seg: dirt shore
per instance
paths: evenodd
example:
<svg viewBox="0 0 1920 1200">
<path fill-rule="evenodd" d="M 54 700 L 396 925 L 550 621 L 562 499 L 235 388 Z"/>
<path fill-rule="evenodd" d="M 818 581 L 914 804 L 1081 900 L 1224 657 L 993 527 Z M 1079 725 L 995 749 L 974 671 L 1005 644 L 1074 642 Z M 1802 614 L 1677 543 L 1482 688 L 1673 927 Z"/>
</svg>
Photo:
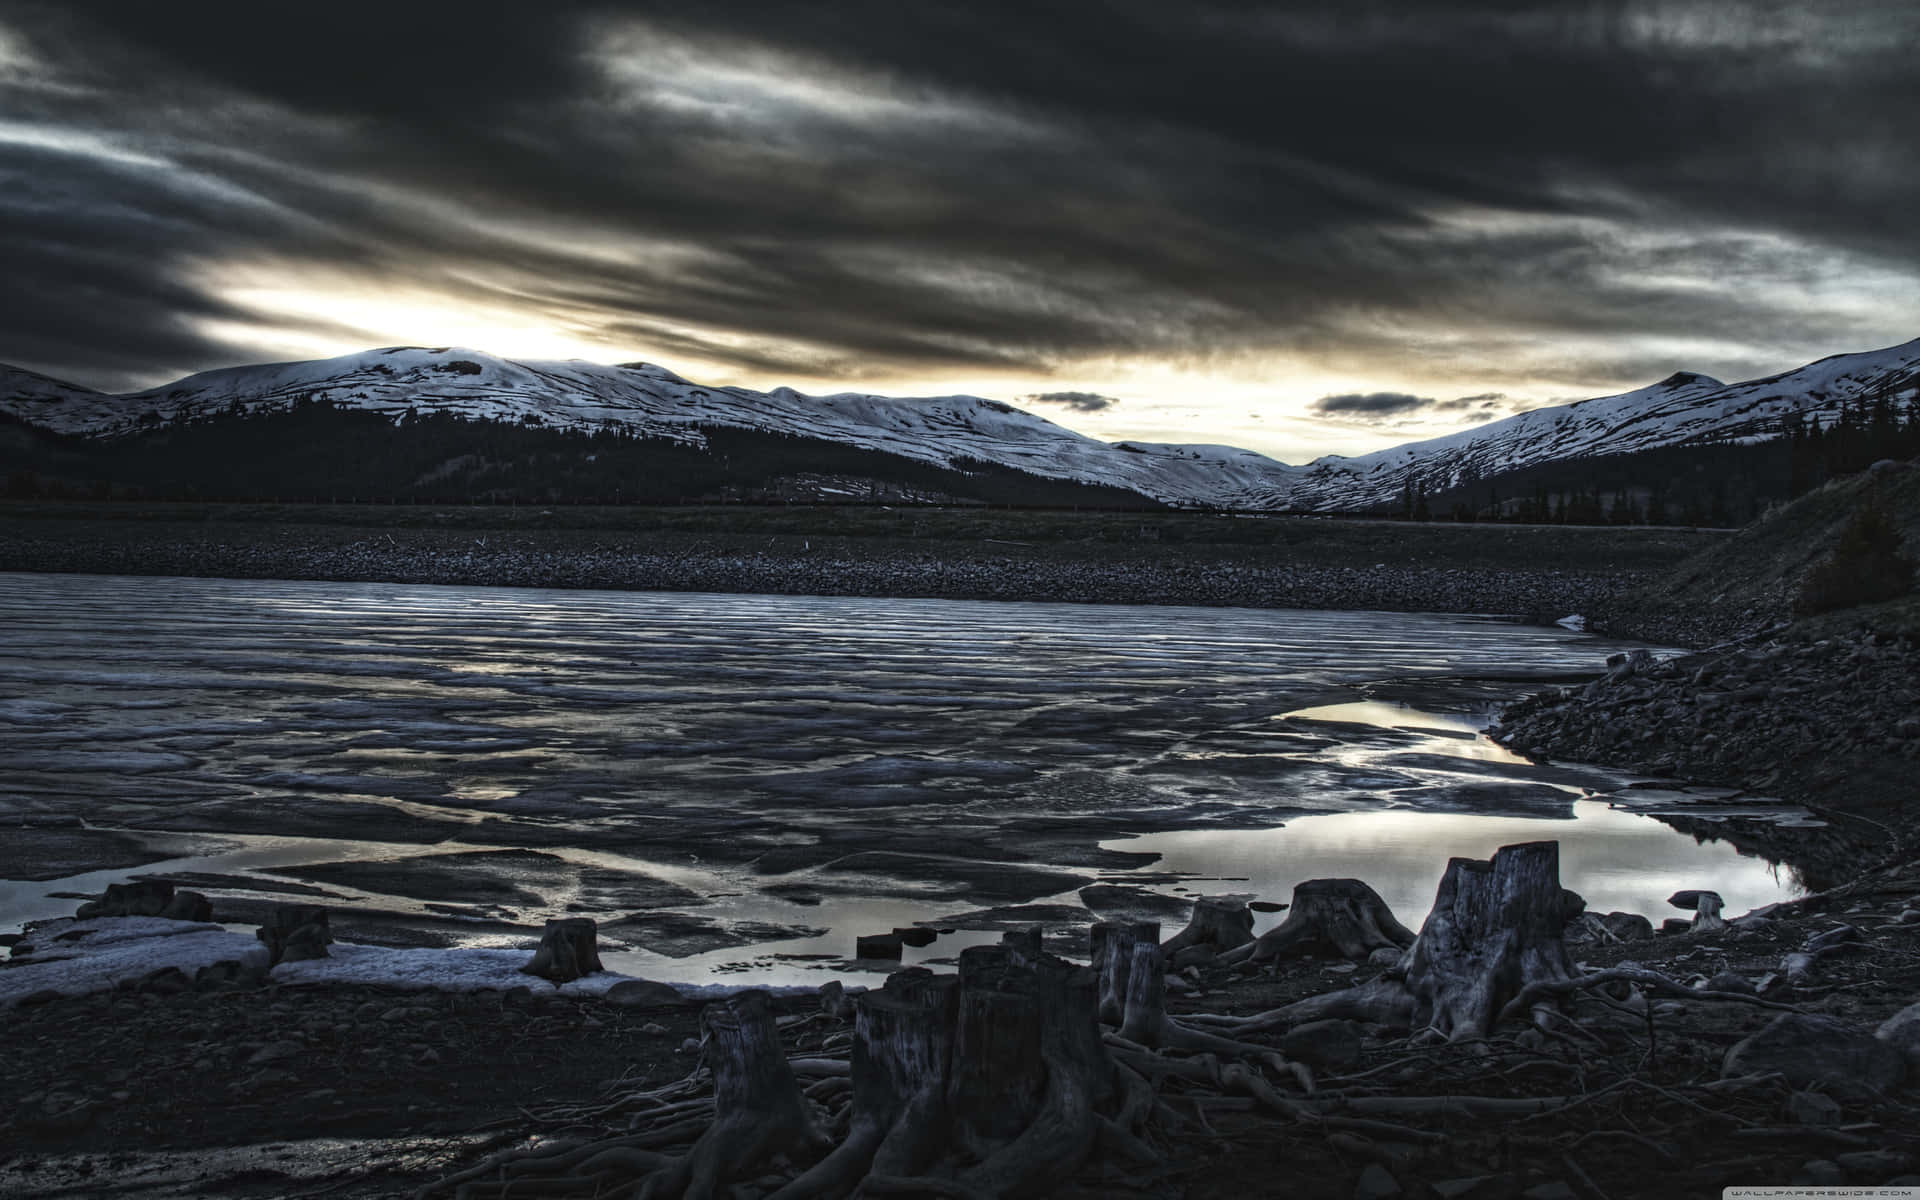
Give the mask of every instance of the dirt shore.
<svg viewBox="0 0 1920 1200">
<path fill-rule="evenodd" d="M 1599 612 L 1685 556 L 1724 537 L 1715 531 L 1424 524 L 1217 515 L 806 509 L 538 509 L 215 506 L 14 505 L 0 507 L 0 570 L 579 588 L 1225 606 L 1498 613 L 1545 619 Z"/>
<path fill-rule="evenodd" d="M 399 1197 L 507 1145 L 620 1132 L 633 1108 L 622 1097 L 690 1074 L 697 1021 L 693 1006 L 624 1008 L 602 1000 L 542 998 L 520 990 L 452 994 L 355 987 L 283 987 L 206 992 L 154 986 L 14 1009 L 1 1026 L 0 1196 Z M 1834 1105 L 1802 1099 L 1809 1087 L 1780 1076 L 1722 1085 L 1727 1050 L 1780 1015 L 1778 1008 L 1734 1001 L 1657 998 L 1647 1017 L 1609 1023 L 1601 1003 L 1580 1002 L 1592 1042 L 1543 1038 L 1520 1025 L 1489 1043 L 1418 1047 L 1361 1025 L 1313 1050 L 1275 1034 L 1257 1037 L 1315 1064 L 1318 1089 L 1353 1097 L 1568 1097 L 1565 1110 L 1526 1120 L 1429 1113 L 1359 1137 L 1301 1125 L 1245 1101 L 1166 1098 L 1204 1120 L 1165 1140 L 1163 1168 L 1116 1177 L 1092 1167 L 1060 1195 L 1347 1197 L 1384 1173 L 1407 1198 L 1712 1197 L 1724 1186 L 1910 1182 L 1920 1143 L 1915 1089 L 1881 1096 L 1814 1084 Z M 1868 1032 L 1920 994 L 1920 866 L 1908 865 L 1717 931 L 1573 946 L 1582 964 L 1599 970 L 1628 960 L 1684 981 L 1762 990 L 1768 1004 L 1816 1013 Z M 1248 1013 L 1370 979 L 1382 967 L 1308 958 L 1277 971 L 1194 967 L 1171 1002 L 1174 1012 Z M 1845 926 L 1855 931 L 1808 976 L 1787 982 L 1781 960 L 1816 935 Z M 815 1019 L 790 1025 L 790 1050 L 816 1054 L 847 1027 Z M 776 1010 L 797 1017 L 818 1010 L 811 995 L 778 998 Z"/>
</svg>

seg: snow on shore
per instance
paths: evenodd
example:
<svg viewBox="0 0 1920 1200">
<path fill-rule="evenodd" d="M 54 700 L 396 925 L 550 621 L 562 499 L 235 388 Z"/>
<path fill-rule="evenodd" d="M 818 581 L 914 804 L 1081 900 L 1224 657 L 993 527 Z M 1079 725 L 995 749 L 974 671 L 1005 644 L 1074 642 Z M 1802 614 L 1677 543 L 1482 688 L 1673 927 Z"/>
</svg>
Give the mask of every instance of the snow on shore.
<svg viewBox="0 0 1920 1200">
<path fill-rule="evenodd" d="M 191 977 L 202 968 L 227 960 L 253 965 L 265 963 L 265 948 L 252 936 L 217 925 L 146 917 L 116 917 L 87 920 L 63 919 L 31 925 L 23 945 L 32 948 L 0 964 L 0 1010 L 13 1007 L 27 997 L 49 992 L 72 998 L 134 985 L 152 974 L 173 966 Z M 614 987 L 635 977 L 605 971 L 562 985 L 519 972 L 532 958 L 532 949 L 432 948 L 397 949 L 340 942 L 329 946 L 329 958 L 278 964 L 268 975 L 269 983 L 367 985 L 396 989 L 465 992 L 522 987 L 576 997 L 603 996 Z M 742 990 L 740 985 L 679 986 L 675 989 L 689 999 L 714 997 Z M 811 988 L 781 988 L 779 992 L 806 992 Z"/>
</svg>

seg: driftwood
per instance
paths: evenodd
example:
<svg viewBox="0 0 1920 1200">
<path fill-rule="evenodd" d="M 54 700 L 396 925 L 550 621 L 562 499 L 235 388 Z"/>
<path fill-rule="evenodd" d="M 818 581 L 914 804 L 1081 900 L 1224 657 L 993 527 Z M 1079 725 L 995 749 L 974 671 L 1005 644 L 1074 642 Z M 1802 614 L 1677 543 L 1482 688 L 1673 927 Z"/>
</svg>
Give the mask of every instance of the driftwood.
<svg viewBox="0 0 1920 1200">
<path fill-rule="evenodd" d="M 1217 961 L 1226 964 L 1248 961 L 1259 963 L 1301 955 L 1331 953 L 1355 961 L 1365 960 L 1373 951 L 1383 948 L 1403 950 L 1414 941 L 1415 934 L 1400 923 L 1379 895 L 1364 882 L 1354 879 L 1321 879 L 1302 882 L 1295 887 L 1287 920 L 1257 939 L 1221 955 Z"/>
<path fill-rule="evenodd" d="M 562 918 L 547 920 L 540 944 L 533 959 L 520 971 L 559 983 L 569 982 L 604 969 L 597 952 L 597 924 L 592 918 Z"/>
</svg>

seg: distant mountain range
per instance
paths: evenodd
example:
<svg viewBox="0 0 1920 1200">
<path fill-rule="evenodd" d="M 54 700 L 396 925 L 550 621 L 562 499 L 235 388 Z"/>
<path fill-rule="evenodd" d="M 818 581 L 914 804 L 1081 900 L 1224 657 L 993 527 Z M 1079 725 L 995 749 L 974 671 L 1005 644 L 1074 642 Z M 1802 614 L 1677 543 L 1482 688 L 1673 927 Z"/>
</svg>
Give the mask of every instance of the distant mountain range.
<svg viewBox="0 0 1920 1200">
<path fill-rule="evenodd" d="M 0 367 L 0 409 L 33 444 L 14 446 L 8 465 L 53 454 L 54 475 L 159 478 L 141 456 L 197 456 L 188 482 L 201 494 L 222 495 L 221 462 L 236 471 L 298 452 L 293 428 L 313 452 L 330 436 L 310 413 L 351 414 L 357 447 L 367 448 L 369 419 L 409 446 L 375 478 L 354 467 L 369 489 L 416 496 L 456 482 L 531 478 L 508 470 L 510 458 L 573 456 L 578 470 L 551 478 L 594 479 L 594 498 L 604 498 L 614 468 L 671 479 L 699 494 L 732 488 L 755 494 L 820 499 L 886 496 L 875 481 L 889 480 L 909 497 L 1040 498 L 1046 502 L 1139 503 L 1252 511 L 1364 511 L 1386 507 L 1413 488 L 1435 495 L 1541 466 L 1673 447 L 1773 440 L 1792 414 L 1833 423 L 1848 405 L 1888 397 L 1905 412 L 1920 394 L 1920 339 L 1882 350 L 1831 357 L 1779 375 L 1732 385 L 1684 372 L 1636 391 L 1528 412 L 1453 434 L 1355 457 L 1329 456 L 1295 467 L 1242 448 L 1097 441 L 1005 403 L 969 396 L 903 399 L 853 393 L 812 397 L 783 387 L 769 392 L 701 386 L 656 365 L 512 361 L 460 348 L 390 348 L 317 361 L 223 368 L 143 391 L 111 396 L 15 368 Z M 664 498 L 665 492 L 636 483 L 618 491 L 626 498 Z M 991 494 L 972 485 L 999 480 Z"/>
</svg>

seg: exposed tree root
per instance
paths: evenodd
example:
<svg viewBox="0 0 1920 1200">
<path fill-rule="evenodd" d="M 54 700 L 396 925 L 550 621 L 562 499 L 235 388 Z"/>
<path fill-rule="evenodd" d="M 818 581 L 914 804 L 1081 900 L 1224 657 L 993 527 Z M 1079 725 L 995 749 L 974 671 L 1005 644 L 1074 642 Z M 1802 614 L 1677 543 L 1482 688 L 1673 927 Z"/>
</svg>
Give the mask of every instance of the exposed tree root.
<svg viewBox="0 0 1920 1200">
<path fill-rule="evenodd" d="M 1437 1148 L 1466 1127 L 1538 1131 L 1513 1135 L 1564 1156 L 1603 1137 L 1636 1142 L 1669 1164 L 1676 1154 L 1639 1119 L 1649 1111 L 1754 1138 L 1787 1133 L 1853 1145 L 1855 1129 L 1774 1131 L 1783 1086 L 1770 1077 L 1700 1083 L 1651 1080 L 1651 1009 L 1643 992 L 1794 1010 L 1750 995 L 1699 990 L 1636 966 L 1575 975 L 1559 936 L 1567 916 L 1554 842 L 1504 847 L 1489 861 L 1452 860 L 1419 936 L 1381 978 L 1246 1017 L 1168 1014 L 1164 954 L 1155 924 L 1104 923 L 1094 928 L 1092 970 L 1044 953 L 1032 931 L 961 952 L 957 976 L 910 968 L 857 997 L 835 988 L 820 1013 L 785 1020 L 792 1032 L 850 1012 L 852 1029 L 825 1040 L 848 1047 L 846 1059 L 820 1048 L 787 1060 L 764 993 L 744 993 L 703 1012 L 705 1072 L 560 1117 L 630 1116 L 635 1128 L 619 1137 L 495 1157 L 423 1191 L 486 1200 L 533 1196 L 674 1200 L 720 1196 L 802 1200 L 904 1195 L 980 1200 L 1048 1195 L 1093 1164 L 1142 1180 L 1162 1169 L 1168 1131 L 1186 1127 L 1214 1137 L 1208 1114 L 1266 1114 L 1351 1163 L 1386 1143 Z M 1412 1032 L 1409 1039 L 1366 1044 L 1371 1063 L 1316 1088 L 1313 1075 L 1252 1036 L 1334 1016 Z M 1627 994 L 1593 993 L 1617 1014 L 1569 1000 L 1609 984 Z M 1597 1194 L 1583 1167 L 1567 1158 L 1561 1169 Z M 1495 1037 L 1500 1023 L 1524 1016 L 1534 1027 Z M 1648 1055 L 1638 1056 L 1634 1030 L 1649 1022 Z M 1544 1071 L 1550 1095 L 1512 1094 L 1539 1084 Z"/>
</svg>

